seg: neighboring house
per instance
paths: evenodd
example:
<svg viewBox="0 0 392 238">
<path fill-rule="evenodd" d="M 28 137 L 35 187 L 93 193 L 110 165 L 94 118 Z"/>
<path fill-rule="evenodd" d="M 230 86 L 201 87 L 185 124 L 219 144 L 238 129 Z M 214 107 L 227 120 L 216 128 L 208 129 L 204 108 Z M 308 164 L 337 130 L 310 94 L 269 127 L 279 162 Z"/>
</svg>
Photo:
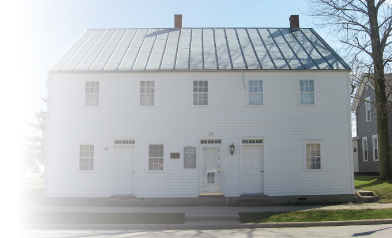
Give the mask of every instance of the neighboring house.
<svg viewBox="0 0 392 238">
<path fill-rule="evenodd" d="M 233 205 L 243 195 L 263 195 L 280 202 L 295 201 L 352 201 L 354 192 L 351 151 L 350 96 L 349 67 L 312 28 L 205 28 L 135 29 L 101 29 L 85 31 L 49 70 L 49 86 L 45 194 L 46 201 L 68 198 L 78 199 L 132 197 L 144 202 L 165 200 L 175 205 L 187 204 L 205 196 L 216 195 Z M 290 20 L 298 25 L 298 17 L 292 16 Z"/>
<path fill-rule="evenodd" d="M 356 115 L 357 132 L 358 142 L 358 156 L 359 172 L 380 172 L 379 164 L 378 149 L 377 126 L 377 116 L 376 109 L 374 105 L 376 101 L 373 83 L 365 75 L 360 83 L 357 92 L 356 92 L 352 106 L 352 110 Z M 389 93 L 390 84 L 392 81 L 392 75 L 386 75 L 387 86 L 387 90 Z M 392 119 L 389 118 L 390 141 L 392 139 L 391 134 L 392 136 Z"/>
</svg>

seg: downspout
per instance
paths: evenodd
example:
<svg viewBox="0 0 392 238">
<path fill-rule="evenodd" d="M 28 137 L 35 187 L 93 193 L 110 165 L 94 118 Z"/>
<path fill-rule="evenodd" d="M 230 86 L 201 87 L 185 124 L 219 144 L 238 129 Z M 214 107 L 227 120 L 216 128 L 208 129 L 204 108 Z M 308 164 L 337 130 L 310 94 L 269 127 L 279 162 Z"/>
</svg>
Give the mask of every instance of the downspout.
<svg viewBox="0 0 392 238">
<path fill-rule="evenodd" d="M 246 90 L 246 86 L 245 79 L 244 75 L 243 68 L 241 68 L 242 82 L 243 82 L 244 90 Z"/>
</svg>

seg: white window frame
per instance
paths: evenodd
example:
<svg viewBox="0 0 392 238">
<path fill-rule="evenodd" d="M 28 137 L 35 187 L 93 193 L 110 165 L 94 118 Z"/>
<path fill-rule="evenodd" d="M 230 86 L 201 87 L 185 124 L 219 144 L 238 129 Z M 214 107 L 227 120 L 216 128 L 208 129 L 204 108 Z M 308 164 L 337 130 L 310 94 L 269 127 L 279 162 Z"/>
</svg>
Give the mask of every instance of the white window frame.
<svg viewBox="0 0 392 238">
<path fill-rule="evenodd" d="M 151 107 L 155 106 L 155 85 L 156 85 L 154 80 L 141 80 L 139 84 L 140 92 L 139 90 L 140 95 L 139 99 L 140 101 L 139 105 L 142 107 Z M 152 95 L 152 100 L 146 100 L 149 96 L 151 97 Z M 152 92 L 150 90 L 152 85 Z M 144 84 L 143 86 L 142 88 L 142 84 Z"/>
<path fill-rule="evenodd" d="M 208 106 L 209 104 L 209 99 L 208 95 L 209 91 L 209 81 L 207 80 L 194 79 L 193 81 L 192 79 L 192 102 L 193 106 Z M 195 91 L 195 82 L 207 82 L 207 92 L 203 92 Z M 207 103 L 205 104 L 195 104 L 195 100 L 195 96 L 198 97 L 195 95 L 206 95 L 207 97 Z M 196 99 L 197 100 L 203 100 L 201 99 Z"/>
<path fill-rule="evenodd" d="M 378 144 L 378 140 L 377 133 L 376 135 L 372 135 L 372 139 L 373 155 L 373 161 L 379 161 L 379 153 Z M 376 140 L 376 144 L 375 142 Z M 377 160 L 376 158 L 377 156 Z"/>
<path fill-rule="evenodd" d="M 164 147 L 165 147 L 163 143 L 151 143 L 149 144 L 148 145 L 148 168 L 147 166 L 148 171 L 153 172 L 160 172 L 164 171 L 165 167 L 164 151 Z M 150 151 L 150 146 L 154 146 L 155 145 L 162 146 L 162 156 L 151 156 Z M 163 169 L 155 169 L 150 167 L 151 162 L 151 159 L 155 160 L 156 159 L 162 159 L 161 168 Z M 154 165 L 154 162 L 151 164 Z M 159 167 L 159 164 L 158 165 Z"/>
<path fill-rule="evenodd" d="M 305 171 L 321 171 L 322 169 L 322 145 L 321 141 L 317 140 L 308 140 L 310 141 L 305 141 L 303 142 L 304 154 L 304 167 Z M 308 148 L 308 145 L 314 145 L 319 147 L 319 154 L 314 155 L 313 156 L 311 152 L 309 155 L 307 148 Z M 319 168 L 312 168 L 312 159 L 318 157 L 319 159 Z M 310 158 L 310 167 L 307 165 L 309 164 L 308 162 Z M 317 153 L 317 150 L 316 151 Z"/>
<path fill-rule="evenodd" d="M 371 96 L 365 98 L 365 112 L 366 122 L 371 122 L 371 108 L 370 97 Z"/>
<path fill-rule="evenodd" d="M 86 81 L 85 84 L 85 106 L 88 107 L 98 107 L 99 105 L 99 87 L 100 82 L 98 81 Z"/>
<path fill-rule="evenodd" d="M 79 163 L 78 170 L 83 172 L 88 171 L 94 171 L 95 169 L 95 148 L 94 144 L 80 144 L 79 147 L 79 157 L 78 161 Z M 84 165 L 88 164 L 87 168 L 85 167 L 84 166 L 82 170 L 82 160 L 84 161 L 83 163 Z M 88 162 L 84 162 L 87 160 L 88 160 Z"/>
<path fill-rule="evenodd" d="M 362 157 L 364 162 L 368 162 L 368 144 L 367 137 L 362 137 Z"/>
<path fill-rule="evenodd" d="M 316 80 L 313 78 L 298 78 L 298 105 L 301 106 L 315 106 L 316 104 Z M 306 92 L 308 91 L 302 92 L 301 89 L 301 81 L 313 81 L 313 91 L 312 91 Z M 309 93 L 313 93 L 313 103 L 305 104 L 303 104 L 301 99 L 303 94 L 307 94 Z"/>
<path fill-rule="evenodd" d="M 247 102 L 247 106 L 254 107 L 260 107 L 264 106 L 264 80 L 261 78 L 252 78 L 247 80 L 247 99 L 246 97 Z M 250 82 L 252 81 L 261 81 L 261 91 L 259 92 L 251 92 L 250 89 L 251 89 Z M 261 104 L 250 104 L 251 95 L 257 95 L 257 94 L 261 95 Z"/>
</svg>

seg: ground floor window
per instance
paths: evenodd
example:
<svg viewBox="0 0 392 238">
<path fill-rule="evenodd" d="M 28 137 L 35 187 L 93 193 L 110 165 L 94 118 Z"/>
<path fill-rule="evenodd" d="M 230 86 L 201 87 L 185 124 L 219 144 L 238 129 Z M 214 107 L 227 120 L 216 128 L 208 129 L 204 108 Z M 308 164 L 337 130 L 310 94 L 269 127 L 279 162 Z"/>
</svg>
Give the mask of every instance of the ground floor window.
<svg viewBox="0 0 392 238">
<path fill-rule="evenodd" d="M 377 135 L 373 135 L 372 137 L 373 149 L 373 160 L 375 161 L 379 161 L 378 150 L 378 140 Z"/>
<path fill-rule="evenodd" d="M 163 170 L 163 152 L 164 146 L 155 144 L 156 145 L 149 145 L 149 170 Z"/>
<path fill-rule="evenodd" d="M 368 148 L 367 137 L 363 137 L 362 140 L 362 149 L 363 157 L 363 161 L 368 161 Z"/>
<path fill-rule="evenodd" d="M 321 169 L 321 160 L 320 143 L 307 143 L 306 146 L 306 169 Z"/>
<path fill-rule="evenodd" d="M 93 170 L 94 168 L 94 145 L 80 145 L 79 167 L 80 170 Z"/>
</svg>

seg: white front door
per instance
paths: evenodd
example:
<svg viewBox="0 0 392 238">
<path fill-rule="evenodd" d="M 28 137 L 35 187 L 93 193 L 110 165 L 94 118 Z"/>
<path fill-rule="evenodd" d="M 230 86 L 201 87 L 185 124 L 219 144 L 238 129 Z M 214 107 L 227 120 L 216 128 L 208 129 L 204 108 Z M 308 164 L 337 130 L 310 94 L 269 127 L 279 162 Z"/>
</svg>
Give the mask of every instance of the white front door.
<svg viewBox="0 0 392 238">
<path fill-rule="evenodd" d="M 242 157 L 243 161 L 242 170 L 242 194 L 260 194 L 264 193 L 264 185 L 263 176 L 264 172 L 263 165 L 263 145 L 242 145 Z"/>
<path fill-rule="evenodd" d="M 114 195 L 134 195 L 134 146 L 118 146 L 114 148 L 114 172 L 113 176 L 114 180 L 114 187 L 113 191 Z"/>
<path fill-rule="evenodd" d="M 221 168 L 220 147 L 203 147 L 202 150 L 202 189 L 201 194 L 222 194 L 222 173 Z"/>
</svg>

